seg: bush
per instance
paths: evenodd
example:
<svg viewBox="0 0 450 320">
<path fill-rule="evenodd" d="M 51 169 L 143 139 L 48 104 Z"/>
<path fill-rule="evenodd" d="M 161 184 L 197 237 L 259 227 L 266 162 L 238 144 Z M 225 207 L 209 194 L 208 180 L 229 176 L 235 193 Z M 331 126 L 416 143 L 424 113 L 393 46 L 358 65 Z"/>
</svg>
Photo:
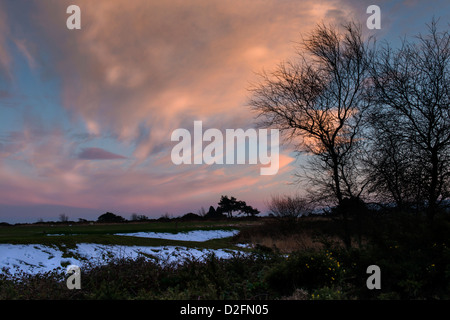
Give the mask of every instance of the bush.
<svg viewBox="0 0 450 320">
<path fill-rule="evenodd" d="M 294 220 L 301 216 L 308 215 L 311 211 L 309 203 L 306 199 L 299 196 L 292 197 L 290 196 L 272 196 L 271 200 L 267 204 L 270 214 L 277 218 L 281 218 Z"/>
<path fill-rule="evenodd" d="M 312 294 L 311 293 L 311 298 L 314 300 L 342 300 L 346 298 L 340 287 L 330 287 L 326 286 L 319 289 L 314 290 Z"/>
<path fill-rule="evenodd" d="M 326 251 L 315 252 L 311 251 L 297 252 L 290 255 L 286 260 L 272 268 L 268 274 L 266 279 L 270 288 L 283 295 L 289 295 L 297 288 L 301 288 L 309 290 L 326 286 L 339 284 L 342 280 L 345 271 L 341 263 L 334 257 L 332 252 Z"/>
<path fill-rule="evenodd" d="M 106 265 L 94 266 L 83 266 L 81 290 L 67 290 L 65 282 L 65 274 L 56 272 L 36 275 L 20 275 L 16 277 L 6 277 L 0 274 L 0 299 L 146 299 L 158 300 L 165 299 L 251 299 L 272 298 L 276 296 L 269 290 L 264 280 L 264 275 L 271 262 L 254 255 L 238 255 L 228 259 L 221 259 L 213 255 L 206 256 L 204 260 L 188 259 L 179 264 L 162 264 L 146 258 L 112 260 Z"/>
<path fill-rule="evenodd" d="M 180 218 L 180 220 L 187 221 L 191 221 L 202 220 L 203 218 L 202 216 L 192 213 L 188 213 L 184 215 Z"/>
<path fill-rule="evenodd" d="M 110 212 L 106 212 L 106 213 L 99 216 L 97 220 L 98 222 L 105 223 L 117 223 L 124 222 L 125 220 L 124 218 L 118 215 L 116 215 Z"/>
</svg>

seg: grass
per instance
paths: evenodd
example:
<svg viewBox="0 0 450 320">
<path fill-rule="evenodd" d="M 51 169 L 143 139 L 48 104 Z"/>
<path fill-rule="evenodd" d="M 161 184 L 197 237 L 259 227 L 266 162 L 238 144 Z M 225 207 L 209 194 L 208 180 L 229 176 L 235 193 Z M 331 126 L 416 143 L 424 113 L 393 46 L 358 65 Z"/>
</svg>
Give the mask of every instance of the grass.
<svg viewBox="0 0 450 320">
<path fill-rule="evenodd" d="M 333 220 L 328 217 L 318 217 L 303 217 L 298 220 L 279 220 L 271 218 L 264 219 L 258 224 L 242 227 L 235 241 L 243 243 L 250 243 L 254 246 L 264 247 L 284 254 L 305 250 L 321 250 L 331 245 L 341 247 L 344 245 L 340 238 Z"/>
<path fill-rule="evenodd" d="M 89 243 L 117 245 L 162 246 L 162 245 L 195 247 L 216 249 L 234 247 L 230 238 L 218 239 L 214 239 L 203 242 L 159 239 L 113 235 L 117 233 L 148 232 L 162 232 L 169 233 L 186 232 L 194 230 L 228 230 L 239 229 L 253 222 L 238 220 L 234 221 L 197 221 L 175 222 L 151 222 L 139 223 L 87 224 L 45 224 L 19 225 L 0 227 L 0 243 L 17 244 L 37 244 L 63 246 L 73 246 L 78 243 Z"/>
<path fill-rule="evenodd" d="M 229 259 L 219 259 L 213 255 L 201 260 L 192 258 L 177 264 L 159 264 L 144 258 L 134 260 L 124 259 L 115 260 L 106 265 L 95 265 L 83 270 L 82 290 L 66 290 L 63 275 L 52 273 L 35 276 L 23 275 L 14 279 L 0 278 L 0 299 L 232 299 L 243 300 L 266 299 L 346 300 L 363 299 L 450 299 L 450 216 L 443 215 L 430 222 L 420 216 L 400 213 L 365 216 L 363 228 L 355 229 L 358 225 L 352 223 L 353 245 L 350 249 L 342 245 L 340 221 L 327 217 L 306 217 L 293 222 L 266 218 L 253 221 L 231 220 L 216 222 L 156 223 L 86 226 L 58 226 L 51 232 L 72 232 L 77 228 L 78 235 L 61 237 L 55 236 L 49 237 L 42 234 L 43 226 L 2 227 L 0 234 L 4 241 L 16 240 L 25 242 L 44 241 L 73 243 L 95 241 L 99 243 L 153 245 L 176 245 L 215 248 L 234 248 L 235 243 L 251 243 L 254 247 L 245 255 L 237 254 Z M 238 228 L 241 233 L 233 238 L 218 239 L 205 242 L 191 242 L 112 236 L 110 232 L 129 232 L 162 230 L 166 232 L 199 229 L 209 229 Z M 382 290 L 369 290 L 366 286 L 367 266 L 377 264 L 381 270 Z"/>
</svg>

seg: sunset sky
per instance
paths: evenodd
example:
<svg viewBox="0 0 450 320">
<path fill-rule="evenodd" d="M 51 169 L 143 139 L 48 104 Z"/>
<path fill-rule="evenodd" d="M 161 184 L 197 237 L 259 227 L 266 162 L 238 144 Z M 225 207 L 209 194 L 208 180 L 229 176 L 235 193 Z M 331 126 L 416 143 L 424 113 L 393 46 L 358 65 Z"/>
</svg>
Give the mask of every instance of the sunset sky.
<svg viewBox="0 0 450 320">
<path fill-rule="evenodd" d="M 217 205 L 221 195 L 234 196 L 263 211 L 265 202 L 273 195 L 301 192 L 303 187 L 291 185 L 299 161 L 288 145 L 280 151 L 280 171 L 274 176 L 260 176 L 259 165 L 173 165 L 170 156 L 174 143 L 170 139 L 172 131 L 178 128 L 192 129 L 194 120 L 202 120 L 204 128 L 230 129 L 255 127 L 255 116 L 248 106 L 250 84 L 258 80 L 256 73 L 274 68 L 279 62 L 295 57 L 295 44 L 320 22 L 338 24 L 352 18 L 366 26 L 366 8 L 373 3 L 381 6 L 381 30 L 364 30 L 366 35 L 373 34 L 380 40 L 387 40 L 395 45 L 402 36 L 426 32 L 425 26 L 433 17 L 440 18 L 440 26 L 448 28 L 450 5 L 447 0 L 438 1 L 276 0 L 169 0 L 83 0 L 0 0 L 0 222 L 34 222 L 39 219 L 54 220 L 63 212 L 72 220 L 95 219 L 106 211 L 117 213 L 128 219 L 133 212 L 157 218 L 166 213 L 176 216 Z M 73 3 L 81 8 L 81 30 L 68 30 L 66 8 Z"/>
</svg>

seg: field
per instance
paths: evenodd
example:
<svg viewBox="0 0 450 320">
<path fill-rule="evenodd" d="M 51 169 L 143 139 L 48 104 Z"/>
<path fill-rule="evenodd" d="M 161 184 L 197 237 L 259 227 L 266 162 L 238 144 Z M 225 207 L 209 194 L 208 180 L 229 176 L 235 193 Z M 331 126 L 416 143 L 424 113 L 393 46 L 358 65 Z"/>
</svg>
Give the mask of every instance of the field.
<svg viewBox="0 0 450 320">
<path fill-rule="evenodd" d="M 173 233 L 186 232 L 194 230 L 228 230 L 237 229 L 252 223 L 243 221 L 201 221 L 173 222 L 158 222 L 153 222 L 102 223 L 76 223 L 70 224 L 54 223 L 23 225 L 17 225 L 5 227 L 0 227 L 0 243 L 17 244 L 72 245 L 79 243 L 89 243 L 123 245 L 142 245 L 146 246 L 177 245 L 198 246 L 212 248 L 223 248 L 230 245 L 229 240 L 211 240 L 206 243 L 184 242 L 149 238 L 118 236 L 114 234 L 123 233 L 149 232 L 168 233 Z"/>
<path fill-rule="evenodd" d="M 9 248 L 0 258 L 4 262 L 8 255 L 33 248 L 48 255 L 38 263 L 28 262 L 42 267 L 43 272 L 22 272 L 12 273 L 4 269 L 0 275 L 0 299 L 212 299 L 235 299 L 239 300 L 276 299 L 322 300 L 327 299 L 349 300 L 362 299 L 448 299 L 450 295 L 450 250 L 447 246 L 450 241 L 450 223 L 447 214 L 430 224 L 422 217 L 406 214 L 365 216 L 363 223 L 352 223 L 352 247 L 348 248 L 343 245 L 340 220 L 332 217 L 303 217 L 296 220 L 287 220 L 267 218 L 188 221 L 173 220 L 166 222 L 153 221 L 110 224 L 86 223 L 62 223 L 7 226 L 0 227 L 0 251 Z M 82 264 L 82 290 L 68 290 L 65 281 L 65 267 L 70 264 Z M 367 267 L 376 264 L 382 271 L 381 290 L 372 290 L 367 287 Z M 150 238 L 142 237 L 150 232 L 162 238 Z"/>
<path fill-rule="evenodd" d="M 220 256 L 226 256 L 230 253 L 243 248 L 237 247 L 230 239 L 240 231 L 236 228 L 245 224 L 235 221 L 225 223 L 215 222 L 157 222 L 136 223 L 131 222 L 123 223 L 52 223 L 28 225 L 17 225 L 0 228 L 0 269 L 5 268 L 5 273 L 14 274 L 21 272 L 36 274 L 56 270 L 61 270 L 68 265 L 81 265 L 94 260 L 99 264 L 106 264 L 109 260 L 119 258 L 135 258 L 141 256 L 151 257 L 156 260 L 167 261 L 174 261 L 194 257 L 198 258 L 212 252 Z"/>
</svg>

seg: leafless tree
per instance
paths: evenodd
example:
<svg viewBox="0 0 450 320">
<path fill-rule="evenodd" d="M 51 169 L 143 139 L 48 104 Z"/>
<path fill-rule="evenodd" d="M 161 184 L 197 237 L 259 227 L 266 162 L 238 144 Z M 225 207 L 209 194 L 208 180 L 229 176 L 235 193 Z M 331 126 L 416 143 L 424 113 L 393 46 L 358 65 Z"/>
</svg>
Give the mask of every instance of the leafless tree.
<svg viewBox="0 0 450 320">
<path fill-rule="evenodd" d="M 296 219 L 299 217 L 304 216 L 309 214 L 311 210 L 309 202 L 306 198 L 299 196 L 283 196 L 277 195 L 271 197 L 270 201 L 267 203 L 267 207 L 270 213 L 277 218 Z"/>
<path fill-rule="evenodd" d="M 352 22 L 344 26 L 344 32 L 340 33 L 336 28 L 319 25 L 310 37 L 302 42 L 297 61 L 281 63 L 275 71 L 269 74 L 263 72 L 261 82 L 251 89 L 253 94 L 250 104 L 257 113 L 262 125 L 281 129 L 291 141 L 295 141 L 299 151 L 312 155 L 319 160 L 321 176 L 326 178 L 313 177 L 315 183 L 319 182 L 333 194 L 339 204 L 345 196 L 357 196 L 360 192 L 352 171 L 355 164 L 350 161 L 358 146 L 358 140 L 361 130 L 362 116 L 368 100 L 363 99 L 369 69 L 368 58 L 368 46 L 363 40 L 360 27 Z"/>
<path fill-rule="evenodd" d="M 368 99 L 364 99 L 371 57 L 370 42 L 363 39 L 360 26 L 354 23 L 348 23 L 340 30 L 336 27 L 319 25 L 307 39 L 303 40 L 297 52 L 297 60 L 281 63 L 273 73 L 262 73 L 260 82 L 251 89 L 253 95 L 249 103 L 257 113 L 262 126 L 279 128 L 288 140 L 295 143 L 299 152 L 307 155 L 310 160 L 305 168 L 310 174 L 302 177 L 308 179 L 315 187 L 316 194 L 333 197 L 335 204 L 341 204 L 346 197 L 359 197 L 363 188 L 358 169 L 357 157 L 362 129 L 364 112 L 367 108 Z M 344 224 L 348 220 L 343 212 Z M 346 242 L 350 246 L 350 240 L 348 236 Z"/>
<path fill-rule="evenodd" d="M 62 222 L 68 222 L 69 218 L 66 214 L 63 213 L 59 215 L 59 221 Z"/>
<path fill-rule="evenodd" d="M 416 43 L 406 39 L 398 50 L 394 50 L 387 44 L 378 52 L 376 61 L 373 65 L 372 79 L 375 89 L 372 93 L 372 97 L 376 102 L 379 116 L 388 115 L 397 122 L 389 125 L 395 127 L 396 134 L 391 136 L 396 146 L 394 154 L 381 153 L 392 164 L 398 159 L 402 159 L 402 169 L 414 169 L 408 174 L 410 178 L 398 185 L 406 190 L 404 183 L 409 181 L 414 187 L 421 186 L 417 191 L 419 198 L 426 207 L 427 216 L 432 220 L 435 215 L 441 202 L 449 196 L 450 188 L 450 98 L 449 94 L 450 78 L 450 36 L 448 31 L 438 31 L 437 24 L 435 20 L 428 26 L 430 32 L 426 35 L 418 35 Z M 389 183 L 388 173 L 380 180 L 384 183 Z M 379 167 L 386 165 L 381 161 Z"/>
<path fill-rule="evenodd" d="M 365 139 L 366 145 L 364 161 L 366 166 L 366 175 L 369 186 L 368 191 L 372 200 L 387 204 L 395 203 L 397 208 L 401 210 L 411 210 L 414 206 L 417 210 L 423 201 L 422 187 L 420 183 L 420 166 L 415 156 L 415 151 L 412 145 L 408 141 L 407 137 L 402 133 L 403 127 L 400 117 L 393 110 L 386 108 L 373 108 L 369 114 L 368 119 L 370 127 L 366 129 Z"/>
</svg>

